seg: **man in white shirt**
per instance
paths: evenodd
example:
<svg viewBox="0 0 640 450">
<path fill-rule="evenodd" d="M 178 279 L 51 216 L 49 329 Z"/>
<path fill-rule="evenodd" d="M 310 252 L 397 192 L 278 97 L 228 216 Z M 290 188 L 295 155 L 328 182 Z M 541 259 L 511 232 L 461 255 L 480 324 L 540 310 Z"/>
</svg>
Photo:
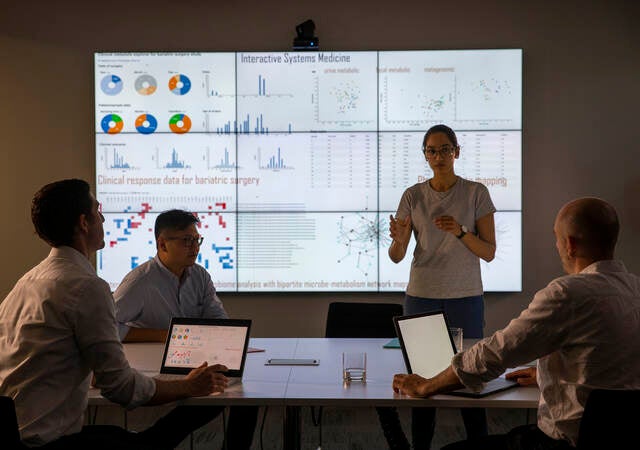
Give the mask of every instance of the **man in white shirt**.
<svg viewBox="0 0 640 450">
<path fill-rule="evenodd" d="M 473 449 L 511 450 L 532 449 L 570 449 L 575 447 L 586 400 L 593 389 L 640 389 L 640 306 L 640 277 L 628 273 L 622 262 L 613 259 L 619 228 L 617 214 L 611 205 L 598 198 L 581 198 L 565 204 L 557 215 L 554 226 L 556 245 L 566 276 L 555 279 L 536 294 L 526 310 L 502 329 L 468 349 L 455 355 L 449 368 L 429 380 L 416 375 L 399 374 L 394 376 L 393 389 L 397 392 L 418 397 L 426 397 L 463 387 L 480 390 L 483 383 L 499 376 L 508 368 L 520 366 L 538 358 L 537 367 L 511 372 L 505 377 L 518 380 L 522 385 L 538 383 L 540 390 L 537 424 L 517 427 L 506 434 L 455 443 L 444 447 L 448 450 Z"/>
<path fill-rule="evenodd" d="M 172 317 L 205 318 L 229 318 L 217 294 L 210 275 L 204 268 L 196 263 L 203 237 L 198 233 L 199 219 L 193 214 L 183 210 L 174 209 L 161 213 L 156 219 L 154 229 L 157 252 L 155 257 L 135 268 L 127 274 L 115 291 L 116 313 L 120 336 L 126 342 L 165 342 Z M 258 414 L 258 406 L 232 406 L 230 410 L 229 418 L 225 437 L 227 448 L 238 450 L 250 449 Z"/>
<path fill-rule="evenodd" d="M 108 284 L 97 276 L 89 260 L 90 255 L 104 246 L 103 217 L 87 183 L 83 180 L 71 179 L 48 184 L 37 192 L 32 203 L 32 220 L 38 235 L 53 247 L 48 257 L 22 277 L 0 305 L 0 394 L 14 398 L 21 438 L 23 445 L 48 449 L 170 449 L 175 447 L 191 432 L 208 422 L 223 410 L 208 408 L 206 415 L 196 407 L 178 407 L 145 431 L 132 433 L 115 426 L 83 426 L 83 416 L 88 400 L 88 391 L 92 372 L 95 376 L 95 385 L 106 398 L 130 409 L 142 405 L 164 404 L 189 397 L 202 396 L 224 391 L 228 381 L 222 373 L 227 367 L 202 365 L 182 380 L 157 380 L 145 376 L 130 367 L 125 357 L 116 326 L 113 300 Z"/>
</svg>

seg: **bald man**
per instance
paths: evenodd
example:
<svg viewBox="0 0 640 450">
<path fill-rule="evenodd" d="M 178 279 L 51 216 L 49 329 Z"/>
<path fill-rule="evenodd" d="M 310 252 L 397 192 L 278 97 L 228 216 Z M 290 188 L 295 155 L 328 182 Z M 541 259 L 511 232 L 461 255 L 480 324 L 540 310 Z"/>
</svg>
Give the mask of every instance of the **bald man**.
<svg viewBox="0 0 640 450">
<path fill-rule="evenodd" d="M 617 214 L 612 206 L 599 198 L 581 198 L 565 204 L 557 214 L 553 228 L 556 239 L 556 247 L 566 275 L 552 281 L 543 289 L 537 292 L 528 307 L 506 327 L 454 357 L 450 366 L 434 378 L 426 379 L 416 375 L 399 374 L 394 376 L 393 388 L 396 392 L 417 397 L 426 397 L 464 387 L 479 390 L 484 383 L 501 375 L 506 369 L 517 367 L 537 359 L 537 367 L 513 371 L 505 376 L 524 385 L 539 384 L 540 391 L 537 424 L 517 427 L 506 434 L 459 442 L 447 446 L 442 450 L 479 449 L 550 449 L 559 450 L 575 448 L 581 418 L 588 395 L 595 388 L 618 389 L 640 389 L 640 277 L 629 273 L 622 262 L 614 259 L 614 252 L 619 230 Z"/>
</svg>

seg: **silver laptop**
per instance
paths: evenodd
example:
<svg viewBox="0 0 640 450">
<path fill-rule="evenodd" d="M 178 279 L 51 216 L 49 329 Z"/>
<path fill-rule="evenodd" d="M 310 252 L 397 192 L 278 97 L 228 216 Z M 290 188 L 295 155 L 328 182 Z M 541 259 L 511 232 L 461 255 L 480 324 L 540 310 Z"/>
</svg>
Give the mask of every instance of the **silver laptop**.
<svg viewBox="0 0 640 450">
<path fill-rule="evenodd" d="M 414 373 L 426 378 L 431 378 L 447 368 L 456 352 L 455 345 L 449 330 L 448 322 L 443 311 L 436 311 L 427 313 L 398 317 L 394 317 L 394 322 L 408 373 Z M 482 397 L 503 390 L 518 386 L 517 382 L 500 377 L 486 383 L 484 389 L 479 392 L 475 392 L 468 389 L 463 389 L 452 391 L 446 394 L 473 397 Z"/>
<path fill-rule="evenodd" d="M 160 375 L 160 379 L 169 379 L 183 377 L 193 369 L 200 366 L 205 360 L 210 365 L 221 364 L 227 367 L 228 371 L 223 373 L 229 378 L 229 385 L 239 381 L 243 376 L 250 334 L 251 320 L 239 319 L 205 319 L 183 318 L 173 317 L 171 323 L 163 354 Z"/>
</svg>

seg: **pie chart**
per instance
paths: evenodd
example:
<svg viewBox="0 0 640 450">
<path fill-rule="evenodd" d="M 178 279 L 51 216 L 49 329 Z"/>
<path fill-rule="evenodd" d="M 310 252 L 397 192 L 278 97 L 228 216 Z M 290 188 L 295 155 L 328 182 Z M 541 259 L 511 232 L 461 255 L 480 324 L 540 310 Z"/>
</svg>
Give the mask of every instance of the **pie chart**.
<svg viewBox="0 0 640 450">
<path fill-rule="evenodd" d="M 100 85 L 103 92 L 108 95 L 116 95 L 122 91 L 123 85 L 122 79 L 116 75 L 109 74 L 102 78 Z"/>
<path fill-rule="evenodd" d="M 101 126 L 104 132 L 110 134 L 116 134 L 122 131 L 123 127 L 123 120 L 119 115 L 115 114 L 106 114 L 101 121 Z"/>
<path fill-rule="evenodd" d="M 173 75 L 169 80 L 168 86 L 170 91 L 177 95 L 183 95 L 187 94 L 190 90 L 191 86 L 191 82 L 189 78 L 185 75 L 181 74 Z"/>
<path fill-rule="evenodd" d="M 152 76 L 147 74 L 143 74 L 136 79 L 134 83 L 134 87 L 139 94 L 144 95 L 151 95 L 156 91 L 157 87 L 157 83 L 156 79 Z"/>
<path fill-rule="evenodd" d="M 169 126 L 172 132 L 179 134 L 185 133 L 189 131 L 191 127 L 191 120 L 187 115 L 183 114 L 175 114 L 170 118 L 169 122 Z"/>
<path fill-rule="evenodd" d="M 150 134 L 154 132 L 157 128 L 157 124 L 158 124 L 156 119 L 153 115 L 149 114 L 142 114 L 137 117 L 135 121 L 135 126 L 137 131 L 142 134 Z"/>
</svg>

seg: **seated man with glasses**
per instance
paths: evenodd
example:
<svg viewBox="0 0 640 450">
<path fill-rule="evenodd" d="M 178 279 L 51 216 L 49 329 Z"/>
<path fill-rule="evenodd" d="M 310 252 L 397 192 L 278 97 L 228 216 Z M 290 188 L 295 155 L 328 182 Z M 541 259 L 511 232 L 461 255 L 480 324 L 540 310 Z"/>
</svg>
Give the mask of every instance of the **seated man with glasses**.
<svg viewBox="0 0 640 450">
<path fill-rule="evenodd" d="M 155 224 L 155 234 L 157 254 L 154 258 L 140 265 L 127 274 L 115 292 L 116 319 L 118 323 L 120 337 L 123 342 L 164 342 L 172 317 L 207 318 L 229 318 L 218 296 L 210 275 L 202 266 L 195 264 L 203 239 L 198 232 L 199 219 L 192 213 L 181 210 L 171 210 L 161 213 L 157 218 Z M 227 435 L 227 448 L 239 449 L 250 448 L 257 419 L 258 407 L 231 407 Z"/>
</svg>

